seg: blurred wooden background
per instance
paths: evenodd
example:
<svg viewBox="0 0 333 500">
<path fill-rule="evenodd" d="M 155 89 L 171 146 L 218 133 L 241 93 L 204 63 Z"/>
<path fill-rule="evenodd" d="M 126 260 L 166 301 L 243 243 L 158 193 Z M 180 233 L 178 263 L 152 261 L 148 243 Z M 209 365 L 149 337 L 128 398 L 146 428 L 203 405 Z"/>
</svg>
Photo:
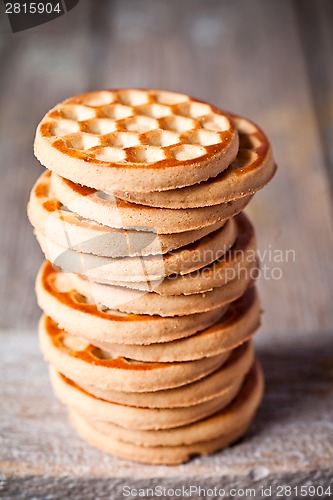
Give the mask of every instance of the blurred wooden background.
<svg viewBox="0 0 333 500">
<path fill-rule="evenodd" d="M 268 393 L 261 420 L 277 411 L 275 405 L 292 405 L 310 385 L 314 394 L 321 387 L 332 387 L 333 335 L 332 210 L 333 126 L 333 2 L 329 0 L 232 0 L 117 0 L 82 0 L 70 13 L 45 25 L 20 33 L 12 34 L 2 6 L 0 32 L 0 155 L 0 227 L 0 328 L 4 331 L 35 330 L 39 314 L 33 291 L 35 276 L 42 257 L 25 214 L 30 188 L 43 169 L 33 157 L 32 148 L 35 128 L 44 113 L 56 103 L 69 96 L 92 89 L 128 86 L 165 88 L 190 94 L 251 118 L 266 130 L 272 142 L 279 170 L 271 184 L 255 197 L 249 210 L 257 227 L 260 249 L 295 250 L 297 260 L 281 263 L 282 279 L 261 279 L 260 286 L 265 315 L 258 343 L 268 378 Z M 327 415 L 327 426 L 332 408 L 327 399 L 320 415 Z M 303 369 L 294 369 L 292 381 L 288 383 L 288 369 L 295 364 Z M 312 397 L 307 410 L 319 404 Z M 13 348 L 21 349 L 19 340 Z M 311 368 L 314 358 L 318 364 Z M 304 364 L 310 368 L 304 372 Z"/>
<path fill-rule="evenodd" d="M 273 144 L 279 171 L 273 182 L 254 199 L 251 209 L 258 231 L 260 248 L 296 249 L 296 263 L 284 263 L 282 282 L 270 280 L 261 283 L 270 320 L 265 326 L 271 331 L 296 331 L 300 333 L 331 329 L 333 314 L 331 305 L 332 263 L 332 229 L 329 168 L 333 163 L 333 3 L 329 0 L 280 1 L 268 0 L 236 0 L 232 2 L 211 0 L 160 1 L 144 0 L 94 1 L 84 0 L 68 14 L 46 25 L 21 33 L 11 34 L 8 21 L 3 13 L 1 17 L 0 136 L 1 168 L 1 239 L 1 263 L 0 326 L 4 328 L 35 327 L 39 313 L 32 290 L 41 255 L 25 216 L 25 208 L 32 185 L 42 170 L 31 152 L 36 125 L 47 110 L 62 99 L 90 89 L 127 86 L 158 87 L 183 91 L 249 117 L 258 122 L 267 132 Z"/>
</svg>

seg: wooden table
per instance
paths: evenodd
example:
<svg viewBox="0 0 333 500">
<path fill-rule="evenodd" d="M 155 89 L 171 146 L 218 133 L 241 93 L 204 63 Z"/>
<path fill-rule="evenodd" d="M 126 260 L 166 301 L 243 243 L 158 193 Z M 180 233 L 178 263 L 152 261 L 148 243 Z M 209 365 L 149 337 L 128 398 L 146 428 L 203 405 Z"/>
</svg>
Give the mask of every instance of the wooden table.
<svg viewBox="0 0 333 500">
<path fill-rule="evenodd" d="M 0 466 L 4 498 L 104 498 L 122 498 L 122 486 L 162 485 L 170 487 L 193 484 L 224 488 L 254 487 L 257 498 L 262 498 L 261 486 L 273 486 L 271 498 L 277 498 L 277 486 L 331 485 L 333 496 L 333 377 L 332 182 L 329 170 L 333 163 L 333 22 L 333 3 L 329 0 L 280 1 L 268 0 L 200 0 L 143 0 L 101 1 L 83 0 L 69 14 L 46 25 L 13 35 L 2 11 L 0 55 L 2 69 L 0 79 L 1 222 L 0 301 L 2 392 Z M 63 409 L 52 395 L 45 365 L 38 350 L 35 330 L 39 314 L 33 291 L 34 279 L 42 258 L 25 215 L 25 207 L 32 184 L 42 170 L 33 156 L 32 145 L 35 127 L 45 111 L 65 97 L 94 88 L 122 86 L 162 87 L 186 92 L 252 118 L 261 124 L 270 136 L 280 168 L 273 182 L 255 197 L 249 210 L 257 227 L 259 248 L 295 252 L 295 257 L 278 264 L 282 271 L 282 279 L 261 279 L 260 286 L 264 312 L 263 325 L 257 339 L 257 348 L 267 379 L 266 394 L 257 418 L 245 440 L 225 451 L 211 457 L 199 458 L 179 467 L 150 467 L 116 460 L 90 448 L 72 432 Z M 266 256 L 264 264 L 275 267 Z"/>
</svg>

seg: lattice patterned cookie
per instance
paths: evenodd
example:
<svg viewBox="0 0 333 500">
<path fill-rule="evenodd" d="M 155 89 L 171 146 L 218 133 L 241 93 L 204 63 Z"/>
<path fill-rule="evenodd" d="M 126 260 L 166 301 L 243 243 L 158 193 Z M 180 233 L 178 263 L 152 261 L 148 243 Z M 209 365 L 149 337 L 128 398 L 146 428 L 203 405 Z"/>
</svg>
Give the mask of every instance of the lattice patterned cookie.
<svg viewBox="0 0 333 500">
<path fill-rule="evenodd" d="M 223 286 L 215 288 L 207 292 L 190 295 L 182 295 L 164 296 L 154 292 L 147 292 L 131 289 L 124 287 L 95 283 L 74 273 L 70 275 L 73 286 L 80 294 L 90 298 L 102 306 L 112 309 L 127 313 L 155 315 L 159 315 L 164 317 L 181 316 L 208 311 L 227 304 L 239 298 L 258 275 L 257 271 L 254 271 L 253 276 L 249 273 L 243 273 Z"/>
<path fill-rule="evenodd" d="M 185 246 L 166 254 L 144 257 L 137 257 L 111 258 L 77 252 L 58 245 L 35 230 L 36 237 L 47 260 L 51 262 L 66 272 L 80 274 L 95 282 L 108 284 L 112 281 L 135 281 L 139 282 L 146 281 L 162 280 L 165 276 L 169 276 L 173 274 L 186 274 L 201 268 L 222 257 L 233 245 L 237 236 L 237 227 L 233 219 L 230 219 L 222 228 L 189 245 Z"/>
<path fill-rule="evenodd" d="M 226 390 L 236 381 L 242 380 L 252 365 L 254 360 L 254 350 L 252 341 L 250 340 L 232 351 L 225 363 L 223 363 L 219 369 L 204 377 L 190 384 L 166 390 L 141 393 L 129 393 L 113 389 L 103 389 L 87 384 L 84 380 L 73 379 L 78 385 L 92 395 L 103 400 L 126 405 L 147 408 L 173 408 L 191 406 L 207 401 L 216 397 Z"/>
<path fill-rule="evenodd" d="M 124 430 L 119 426 L 112 425 L 89 418 L 77 412 L 71 411 L 71 419 L 74 427 L 82 438 L 88 441 L 91 445 L 120 458 L 151 464 L 158 464 L 173 465 L 185 462 L 195 455 L 207 454 L 227 446 L 238 439 L 245 433 L 253 418 L 262 397 L 264 384 L 262 371 L 259 364 L 255 363 L 249 373 L 237 397 L 228 407 L 207 418 L 198 422 L 168 430 L 136 431 L 129 429 Z"/>
<path fill-rule="evenodd" d="M 201 313 L 178 317 L 168 317 L 128 314 L 110 310 L 101 310 L 86 297 L 79 294 L 72 286 L 66 274 L 56 271 L 47 260 L 41 268 L 36 281 L 36 291 L 38 303 L 42 310 L 69 333 L 97 341 L 125 344 L 143 345 L 158 342 L 167 342 L 189 336 L 214 324 L 227 311 L 225 306 Z"/>
<path fill-rule="evenodd" d="M 208 265 L 190 273 L 175 276 L 171 275 L 159 281 L 150 281 L 146 275 L 144 281 L 140 282 L 136 282 L 109 280 L 107 284 L 131 288 L 129 289 L 149 292 L 154 291 L 161 295 L 171 296 L 180 294 L 189 295 L 206 292 L 218 287 L 222 287 L 230 281 L 245 275 L 250 276 L 254 279 L 258 270 L 258 261 L 256 253 L 256 240 L 253 226 L 244 213 L 240 213 L 233 219 L 236 223 L 237 227 L 237 237 L 235 243 L 225 255 Z"/>
<path fill-rule="evenodd" d="M 159 234 L 176 234 L 201 229 L 226 220 L 234 216 L 246 207 L 252 197 L 251 195 L 227 203 L 211 206 L 187 209 L 163 209 L 132 203 L 115 198 L 112 194 L 99 191 L 76 184 L 52 172 L 52 185 L 57 199 L 68 209 L 84 218 L 89 219 L 110 227 L 132 229 L 139 231 L 154 231 Z"/>
<path fill-rule="evenodd" d="M 123 345 L 94 341 L 94 345 L 113 352 L 118 355 L 142 361 L 161 362 L 180 362 L 199 359 L 205 356 L 213 356 L 218 354 L 235 348 L 246 341 L 253 335 L 260 325 L 260 313 L 261 315 L 260 302 L 255 287 L 251 287 L 245 292 L 241 298 L 231 303 L 222 318 L 209 328 L 189 337 L 172 341 L 167 343 L 154 343 L 149 345 L 137 346 L 122 344 Z"/>
<path fill-rule="evenodd" d="M 238 135 L 231 122 L 224 112 L 208 104 L 181 94 L 158 90 L 124 89 L 92 92 L 68 99 L 57 105 L 45 115 L 38 127 L 35 140 L 35 154 L 42 164 L 49 169 L 74 182 L 101 190 L 129 190 L 139 192 L 159 191 L 189 186 L 215 176 L 227 168 L 237 155 L 238 145 Z"/>
<path fill-rule="evenodd" d="M 83 339 L 69 333 L 58 327 L 56 323 L 48 317 L 42 317 L 39 326 L 40 341 L 42 352 L 49 363 L 68 378 L 82 381 L 103 389 L 111 389 L 115 387 L 124 392 L 142 392 L 160 390 L 181 386 L 199 379 L 219 368 L 228 359 L 229 351 L 211 357 L 182 363 L 149 363 L 137 361 L 115 355 L 112 351 L 101 350 Z"/>
<path fill-rule="evenodd" d="M 31 192 L 28 207 L 28 218 L 36 230 L 65 249 L 107 257 L 115 258 L 120 257 L 131 257 L 155 255 L 169 252 L 194 242 L 222 227 L 226 221 L 221 221 L 201 229 L 172 234 L 158 234 L 153 231 L 142 231 L 118 228 L 113 228 L 83 217 L 63 206 L 55 194 L 51 180 L 55 176 L 49 171 L 45 171 L 38 179 Z M 118 218 L 121 219 L 121 212 L 118 210 Z M 117 208 L 115 208 L 115 218 L 117 217 Z M 65 182 L 61 177 L 57 178 Z"/>
<path fill-rule="evenodd" d="M 115 192 L 116 196 L 124 200 L 148 206 L 169 209 L 185 208 L 190 209 L 213 206 L 223 204 L 252 195 L 266 185 L 273 177 L 277 169 L 268 138 L 256 124 L 249 120 L 239 116 L 228 113 L 229 118 L 239 134 L 239 150 L 236 158 L 227 169 L 217 176 L 199 184 L 182 188 L 159 193 L 155 192 L 147 193 L 133 192 L 129 189 L 125 192 Z"/>
<path fill-rule="evenodd" d="M 230 390 L 224 392 L 215 398 L 190 407 L 168 408 L 159 409 L 143 408 L 117 404 L 94 397 L 82 389 L 70 380 L 51 371 L 52 376 L 51 379 L 55 393 L 62 403 L 84 415 L 89 418 L 102 422 L 115 424 L 127 429 L 146 430 L 169 429 L 191 423 L 207 417 L 219 411 L 227 406 L 235 397 L 239 391 L 241 384 L 237 381 L 231 385 Z"/>
</svg>

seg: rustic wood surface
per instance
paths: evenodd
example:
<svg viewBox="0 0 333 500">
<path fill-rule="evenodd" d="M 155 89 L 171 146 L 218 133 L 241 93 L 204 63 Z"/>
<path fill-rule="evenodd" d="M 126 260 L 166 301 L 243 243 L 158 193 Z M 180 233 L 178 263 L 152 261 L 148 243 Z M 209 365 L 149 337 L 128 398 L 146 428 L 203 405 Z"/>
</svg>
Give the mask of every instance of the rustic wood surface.
<svg viewBox="0 0 333 500">
<path fill-rule="evenodd" d="M 1 496 L 5 498 L 105 498 L 122 498 L 122 485 L 162 484 L 170 487 L 185 484 L 226 487 L 255 487 L 259 499 L 261 485 L 333 484 L 333 358 L 332 257 L 333 251 L 332 216 L 333 120 L 333 3 L 329 0 L 280 1 L 268 0 L 182 0 L 81 1 L 69 14 L 46 25 L 13 35 L 2 9 L 0 24 L 0 151 L 1 155 L 0 212 L 1 237 L 0 292 L 1 363 L 2 369 L 0 471 L 3 477 Z M 295 258 L 281 263 L 270 262 L 267 254 L 263 264 L 282 269 L 282 279 L 261 279 L 260 286 L 264 312 L 263 326 L 258 336 L 257 346 L 267 379 L 266 397 L 248 436 L 242 443 L 212 457 L 196 459 L 181 467 L 147 467 L 113 459 L 90 448 L 72 433 L 62 408 L 52 396 L 47 377 L 47 369 L 38 351 L 36 329 L 39 313 L 33 291 L 34 279 L 42 258 L 25 215 L 25 208 L 32 184 L 42 170 L 32 153 L 34 130 L 44 112 L 63 98 L 89 89 L 122 86 L 162 87 L 186 92 L 252 118 L 266 130 L 273 144 L 279 170 L 271 184 L 256 196 L 248 210 L 256 224 L 260 250 L 295 250 Z"/>
</svg>

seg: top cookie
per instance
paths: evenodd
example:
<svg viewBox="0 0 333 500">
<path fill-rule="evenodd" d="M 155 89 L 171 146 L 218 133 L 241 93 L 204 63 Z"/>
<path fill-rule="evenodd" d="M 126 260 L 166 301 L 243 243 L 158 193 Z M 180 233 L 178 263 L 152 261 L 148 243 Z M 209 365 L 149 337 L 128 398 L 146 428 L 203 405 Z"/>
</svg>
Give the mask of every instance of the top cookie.
<svg viewBox="0 0 333 500">
<path fill-rule="evenodd" d="M 188 186 L 214 177 L 227 168 L 236 157 L 239 145 L 237 132 L 226 113 L 208 104 L 185 95 L 167 91 L 155 90 L 123 89 L 91 92 L 70 98 L 57 105 L 46 114 L 37 128 L 34 147 L 36 156 L 45 167 L 74 182 L 103 191 L 126 190 L 141 192 L 161 191 Z"/>
</svg>

